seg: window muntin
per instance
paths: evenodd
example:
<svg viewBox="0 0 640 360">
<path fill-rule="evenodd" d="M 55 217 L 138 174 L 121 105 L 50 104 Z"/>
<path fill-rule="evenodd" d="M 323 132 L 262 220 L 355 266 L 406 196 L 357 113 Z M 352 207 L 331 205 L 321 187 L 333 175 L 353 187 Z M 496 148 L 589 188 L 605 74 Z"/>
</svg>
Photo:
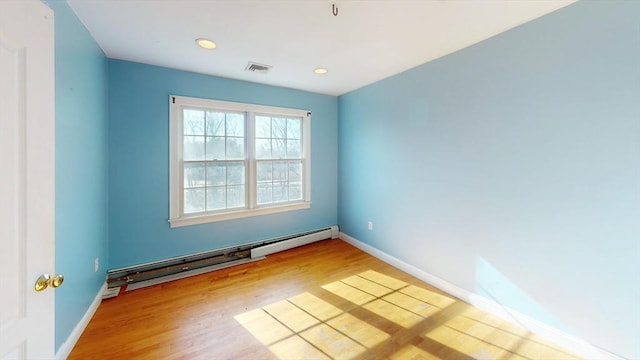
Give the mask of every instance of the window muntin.
<svg viewBox="0 0 640 360">
<path fill-rule="evenodd" d="M 175 96 L 170 96 L 170 222 L 172 227 L 308 208 L 310 204 L 310 115 L 307 111 Z"/>
</svg>

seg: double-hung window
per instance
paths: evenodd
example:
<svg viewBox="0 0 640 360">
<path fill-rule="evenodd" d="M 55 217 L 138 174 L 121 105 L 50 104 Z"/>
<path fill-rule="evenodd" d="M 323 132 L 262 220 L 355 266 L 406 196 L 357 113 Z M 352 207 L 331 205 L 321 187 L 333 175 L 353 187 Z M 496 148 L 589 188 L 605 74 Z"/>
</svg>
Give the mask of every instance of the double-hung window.
<svg viewBox="0 0 640 360">
<path fill-rule="evenodd" d="M 309 208 L 310 203 L 310 115 L 308 111 L 176 96 L 170 96 L 170 225 L 174 227 Z"/>
</svg>

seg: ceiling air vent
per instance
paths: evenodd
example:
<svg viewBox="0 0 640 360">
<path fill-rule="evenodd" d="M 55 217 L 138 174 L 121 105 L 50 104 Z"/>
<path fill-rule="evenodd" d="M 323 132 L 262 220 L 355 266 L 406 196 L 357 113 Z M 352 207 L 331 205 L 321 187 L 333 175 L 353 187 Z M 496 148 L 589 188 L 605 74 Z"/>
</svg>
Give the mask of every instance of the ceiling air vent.
<svg viewBox="0 0 640 360">
<path fill-rule="evenodd" d="M 265 74 L 270 70 L 271 66 L 267 65 L 250 62 L 249 62 L 246 68 L 244 69 L 247 71 Z"/>
</svg>

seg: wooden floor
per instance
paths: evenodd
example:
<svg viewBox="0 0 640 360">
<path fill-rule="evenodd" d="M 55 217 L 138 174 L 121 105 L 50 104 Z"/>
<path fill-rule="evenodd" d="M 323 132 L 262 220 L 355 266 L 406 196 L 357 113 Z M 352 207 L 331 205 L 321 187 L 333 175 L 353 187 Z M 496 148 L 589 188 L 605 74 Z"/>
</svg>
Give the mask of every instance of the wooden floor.
<svg viewBox="0 0 640 360">
<path fill-rule="evenodd" d="M 524 330 L 478 310 L 337 239 L 324 241 L 269 256 L 266 260 L 259 261 L 124 293 L 116 298 L 104 300 L 68 359 L 385 359 L 572 359 L 576 357 Z"/>
</svg>

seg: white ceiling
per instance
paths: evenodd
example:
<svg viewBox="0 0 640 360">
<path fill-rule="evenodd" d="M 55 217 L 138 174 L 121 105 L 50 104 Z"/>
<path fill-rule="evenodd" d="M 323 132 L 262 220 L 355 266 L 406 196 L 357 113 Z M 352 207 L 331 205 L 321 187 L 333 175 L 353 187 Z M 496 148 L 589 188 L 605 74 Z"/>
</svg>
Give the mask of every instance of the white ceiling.
<svg viewBox="0 0 640 360">
<path fill-rule="evenodd" d="M 207 74 L 334 95 L 340 95 L 466 47 L 570 4 L 572 0 L 263 0 L 68 0 L 69 4 L 109 58 L 120 59 Z M 244 71 L 249 61 L 274 66 L 267 74 Z M 205 50 L 197 47 L 194 40 L 201 37 L 209 38 L 219 44 L 216 50 Z M 323 76 L 312 73 L 316 67 L 325 67 L 330 71 Z M 332 14 L 332 4 L 337 6 L 338 16 Z"/>
</svg>

